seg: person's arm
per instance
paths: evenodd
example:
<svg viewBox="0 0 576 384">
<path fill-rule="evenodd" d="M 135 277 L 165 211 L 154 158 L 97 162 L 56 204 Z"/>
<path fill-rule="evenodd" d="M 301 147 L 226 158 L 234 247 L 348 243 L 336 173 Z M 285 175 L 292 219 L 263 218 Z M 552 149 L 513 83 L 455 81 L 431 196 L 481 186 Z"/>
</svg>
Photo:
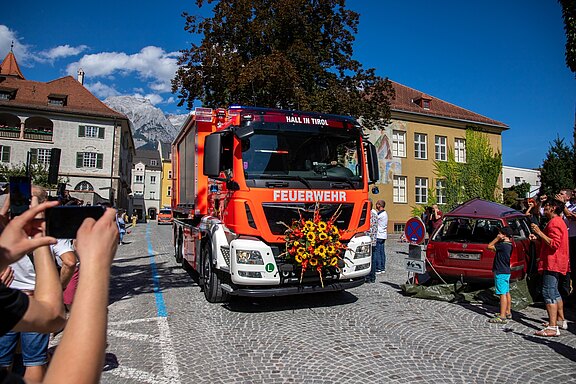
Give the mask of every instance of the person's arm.
<svg viewBox="0 0 576 384">
<path fill-rule="evenodd" d="M 65 312 L 62 297 L 62 290 L 56 266 L 48 245 L 35 249 L 33 253 L 34 261 L 34 266 L 36 273 L 36 284 L 34 292 L 34 296 L 30 298 L 28 309 L 21 320 L 14 328 L 14 331 L 31 331 L 43 333 L 55 332 L 60 330 L 64 327 L 65 321 Z"/>
<path fill-rule="evenodd" d="M 501 237 L 499 233 L 487 246 L 488 249 L 492 251 L 496 251 L 495 245 L 501 240 Z"/>
<path fill-rule="evenodd" d="M 64 252 L 60 257 L 62 261 L 62 266 L 60 272 L 60 280 L 62 289 L 65 289 L 72 277 L 75 271 L 77 260 L 75 253 L 73 251 Z"/>
<path fill-rule="evenodd" d="M 73 307 L 61 341 L 56 350 L 44 379 L 44 383 L 95 383 L 99 382 L 102 370 L 106 340 L 108 293 L 109 289 L 110 267 L 118 245 L 118 231 L 115 219 L 115 211 L 108 208 L 103 217 L 96 222 L 92 219 L 86 219 L 78 231 L 76 246 L 76 251 L 82 265 L 82 269 Z"/>
<path fill-rule="evenodd" d="M 0 272 L 0 283 L 4 284 L 7 288 L 10 286 L 14 278 L 14 274 L 13 269 L 9 266 L 4 269 L 4 270 Z"/>
<path fill-rule="evenodd" d="M 537 225 L 533 224 L 532 223 L 531 227 L 535 235 L 539 237 L 540 239 L 554 250 L 556 250 L 560 247 L 561 237 L 561 233 L 560 229 L 556 226 L 548 226 L 549 230 L 549 236 L 544 233 Z"/>
</svg>

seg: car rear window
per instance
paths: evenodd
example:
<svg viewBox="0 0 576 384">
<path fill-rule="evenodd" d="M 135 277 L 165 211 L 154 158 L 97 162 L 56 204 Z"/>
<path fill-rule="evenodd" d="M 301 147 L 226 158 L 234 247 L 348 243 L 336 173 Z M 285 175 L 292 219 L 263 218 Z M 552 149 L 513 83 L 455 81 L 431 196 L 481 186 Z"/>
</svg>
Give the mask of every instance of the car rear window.
<svg viewBox="0 0 576 384">
<path fill-rule="evenodd" d="M 496 237 L 498 230 L 502 225 L 500 221 L 495 219 L 472 218 L 462 217 L 449 217 L 445 218 L 442 226 L 433 239 L 434 241 L 455 242 L 478 243 L 488 243 Z"/>
</svg>

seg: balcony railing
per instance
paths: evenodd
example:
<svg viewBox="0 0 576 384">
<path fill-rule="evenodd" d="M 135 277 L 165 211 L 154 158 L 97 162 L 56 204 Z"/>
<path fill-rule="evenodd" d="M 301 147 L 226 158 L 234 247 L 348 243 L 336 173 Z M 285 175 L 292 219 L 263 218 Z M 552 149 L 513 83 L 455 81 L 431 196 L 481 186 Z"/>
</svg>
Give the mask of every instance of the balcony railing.
<svg viewBox="0 0 576 384">
<path fill-rule="evenodd" d="M 26 128 L 24 131 L 24 139 L 35 140 L 48 141 L 52 141 L 53 136 L 53 132 L 51 130 L 43 129 L 32 129 Z"/>
<path fill-rule="evenodd" d="M 20 129 L 19 127 L 15 127 L 5 126 L 0 125 L 0 137 L 11 138 L 19 138 L 20 136 Z"/>
</svg>

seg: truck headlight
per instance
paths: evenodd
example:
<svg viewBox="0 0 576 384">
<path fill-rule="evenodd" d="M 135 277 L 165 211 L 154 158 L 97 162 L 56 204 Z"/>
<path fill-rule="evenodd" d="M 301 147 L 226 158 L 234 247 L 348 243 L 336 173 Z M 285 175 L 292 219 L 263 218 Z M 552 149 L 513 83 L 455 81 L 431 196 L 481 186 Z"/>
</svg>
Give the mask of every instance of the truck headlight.
<svg viewBox="0 0 576 384">
<path fill-rule="evenodd" d="M 264 263 L 262 257 L 259 251 L 255 250 L 237 250 L 236 254 L 237 264 L 263 265 Z"/>
<path fill-rule="evenodd" d="M 371 244 L 369 243 L 364 243 L 357 247 L 355 252 L 354 259 L 359 259 L 363 258 L 370 257 L 371 253 Z"/>
</svg>

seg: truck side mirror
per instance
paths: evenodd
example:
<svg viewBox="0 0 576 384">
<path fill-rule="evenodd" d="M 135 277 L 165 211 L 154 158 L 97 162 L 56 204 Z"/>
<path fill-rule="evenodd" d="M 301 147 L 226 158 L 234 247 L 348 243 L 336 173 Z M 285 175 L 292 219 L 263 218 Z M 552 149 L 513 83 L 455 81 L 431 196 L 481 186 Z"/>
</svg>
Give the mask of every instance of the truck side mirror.
<svg viewBox="0 0 576 384">
<path fill-rule="evenodd" d="M 222 138 L 221 134 L 217 133 L 213 133 L 205 137 L 203 163 L 203 174 L 209 177 L 215 178 L 219 177 L 221 169 Z"/>
<path fill-rule="evenodd" d="M 377 153 L 376 148 L 371 142 L 366 142 L 366 150 L 368 170 L 369 182 L 371 184 L 375 183 L 380 179 L 379 171 L 379 167 Z"/>
</svg>

